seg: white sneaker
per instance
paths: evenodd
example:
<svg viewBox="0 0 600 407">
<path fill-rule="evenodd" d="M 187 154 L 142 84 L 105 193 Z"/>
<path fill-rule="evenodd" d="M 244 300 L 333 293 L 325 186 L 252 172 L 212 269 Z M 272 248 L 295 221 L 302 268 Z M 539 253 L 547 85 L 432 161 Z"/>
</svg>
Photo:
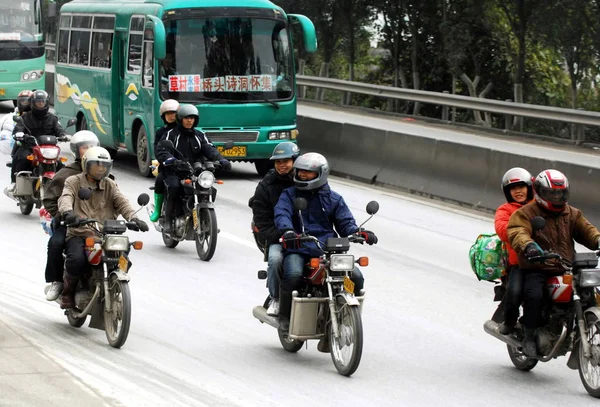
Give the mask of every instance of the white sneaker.
<svg viewBox="0 0 600 407">
<path fill-rule="evenodd" d="M 6 187 L 6 191 L 9 193 L 13 193 L 16 187 L 16 183 L 11 183 L 10 185 Z"/>
<path fill-rule="evenodd" d="M 63 287 L 63 283 L 61 282 L 52 282 L 50 288 L 47 293 L 46 296 L 47 301 L 53 301 L 57 300 L 62 291 Z"/>
<path fill-rule="evenodd" d="M 269 306 L 267 310 L 267 315 L 272 316 L 278 316 L 279 314 L 279 307 L 280 309 L 279 299 L 271 299 Z"/>
</svg>

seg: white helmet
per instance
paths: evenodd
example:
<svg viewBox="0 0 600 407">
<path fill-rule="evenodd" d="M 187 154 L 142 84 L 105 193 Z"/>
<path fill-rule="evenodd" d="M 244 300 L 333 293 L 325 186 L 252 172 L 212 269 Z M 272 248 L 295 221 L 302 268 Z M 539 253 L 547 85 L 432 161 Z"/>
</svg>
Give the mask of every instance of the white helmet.
<svg viewBox="0 0 600 407">
<path fill-rule="evenodd" d="M 180 106 L 178 101 L 173 99 L 168 99 L 161 103 L 159 110 L 159 114 L 163 121 L 165 120 L 164 115 L 167 112 L 176 112 L 178 111 Z"/>
<path fill-rule="evenodd" d="M 99 146 L 100 144 L 98 139 L 96 135 L 92 131 L 86 130 L 82 130 L 77 132 L 71 137 L 70 144 L 70 148 L 76 160 L 82 160 L 79 151 L 80 147 L 86 145 L 89 147 Z"/>
<path fill-rule="evenodd" d="M 96 146 L 88 149 L 85 153 L 82 159 L 82 171 L 92 178 L 98 181 L 102 180 L 104 177 L 108 176 L 112 167 L 112 160 L 109 153 L 105 148 Z"/>
<path fill-rule="evenodd" d="M 328 162 L 324 156 L 318 153 L 310 152 L 312 153 L 306 153 L 298 157 L 295 161 L 293 167 L 296 171 L 294 177 L 294 182 L 297 189 L 302 190 L 315 190 L 323 186 L 328 180 L 330 169 Z M 319 175 L 314 179 L 309 181 L 305 181 L 298 178 L 298 170 L 303 170 L 316 172 Z"/>
</svg>

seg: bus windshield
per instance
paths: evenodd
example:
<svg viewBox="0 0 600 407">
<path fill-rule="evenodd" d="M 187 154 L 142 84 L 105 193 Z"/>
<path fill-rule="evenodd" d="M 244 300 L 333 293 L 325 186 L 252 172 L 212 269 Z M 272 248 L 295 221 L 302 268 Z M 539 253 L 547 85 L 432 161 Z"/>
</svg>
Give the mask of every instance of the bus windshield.
<svg viewBox="0 0 600 407">
<path fill-rule="evenodd" d="M 264 18 L 189 18 L 164 20 L 167 37 L 167 57 L 160 61 L 158 74 L 161 85 L 161 95 L 163 99 L 171 98 L 190 103 L 214 102 L 237 103 L 258 100 L 284 100 L 292 98 L 294 86 L 293 79 L 293 64 L 288 32 L 284 21 Z"/>
<path fill-rule="evenodd" d="M 11 60 L 35 58 L 41 57 L 44 53 L 43 42 L 43 38 L 40 25 L 35 20 L 35 14 L 40 12 L 34 8 L 35 0 L 0 0 L 0 35 L 0 60 Z"/>
</svg>

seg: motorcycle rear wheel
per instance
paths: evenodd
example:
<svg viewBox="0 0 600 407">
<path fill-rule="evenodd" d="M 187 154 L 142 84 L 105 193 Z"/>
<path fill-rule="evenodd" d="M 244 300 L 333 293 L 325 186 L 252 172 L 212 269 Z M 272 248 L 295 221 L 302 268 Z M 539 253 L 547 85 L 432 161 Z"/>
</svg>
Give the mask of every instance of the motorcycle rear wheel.
<svg viewBox="0 0 600 407">
<path fill-rule="evenodd" d="M 109 291 L 104 295 L 109 296 L 111 305 L 111 312 L 104 311 L 105 334 L 111 347 L 118 348 L 122 347 L 127 338 L 130 326 L 131 316 L 131 299 L 130 292 L 127 281 L 118 280 L 116 276 L 111 276 L 109 283 Z M 105 306 L 104 301 L 101 306 Z"/>
<path fill-rule="evenodd" d="M 19 204 L 20 212 L 24 215 L 28 215 L 32 212 L 34 204 L 32 203 L 27 204 L 20 202 Z"/>
<path fill-rule="evenodd" d="M 167 236 L 164 232 L 162 232 L 162 236 L 163 242 L 167 248 L 174 248 L 178 245 L 179 241 L 171 238 Z"/>
<path fill-rule="evenodd" d="M 196 247 L 197 253 L 200 259 L 204 261 L 209 261 L 213 256 L 216 249 L 218 231 L 217 228 L 217 220 L 215 210 L 212 208 L 202 208 L 199 210 L 198 217 L 200 231 L 195 233 Z"/>
<path fill-rule="evenodd" d="M 340 335 L 338 338 L 334 338 L 333 328 L 333 324 L 329 322 L 328 331 L 331 357 L 335 367 L 339 373 L 345 376 L 350 376 L 356 371 L 361 361 L 363 345 L 363 331 L 361 315 L 358 306 L 350 306 L 344 297 L 338 296 L 336 300 L 336 315 L 331 315 L 331 318 L 337 318 Z"/>
<path fill-rule="evenodd" d="M 298 352 L 304 345 L 304 341 L 289 338 L 288 331 L 284 331 L 280 328 L 278 328 L 278 334 L 280 342 L 282 346 L 285 350 L 289 352 L 294 353 Z"/>
<path fill-rule="evenodd" d="M 600 322 L 594 314 L 589 314 L 585 316 L 588 332 L 588 338 L 581 338 L 578 351 L 579 365 L 579 372 L 580 378 L 587 392 L 593 397 L 600 398 Z M 584 356 L 582 341 L 587 339 L 591 347 L 592 357 L 589 359 Z"/>
<path fill-rule="evenodd" d="M 85 324 L 87 317 L 87 315 L 82 318 L 77 318 L 73 316 L 71 312 L 67 312 L 67 317 L 69 324 L 73 327 L 79 328 L 81 327 Z"/>
<path fill-rule="evenodd" d="M 521 352 L 520 352 L 515 348 L 509 345 L 507 345 L 508 354 L 513 364 L 518 370 L 525 371 L 529 371 L 537 365 L 538 361 L 537 359 L 527 357 Z"/>
</svg>

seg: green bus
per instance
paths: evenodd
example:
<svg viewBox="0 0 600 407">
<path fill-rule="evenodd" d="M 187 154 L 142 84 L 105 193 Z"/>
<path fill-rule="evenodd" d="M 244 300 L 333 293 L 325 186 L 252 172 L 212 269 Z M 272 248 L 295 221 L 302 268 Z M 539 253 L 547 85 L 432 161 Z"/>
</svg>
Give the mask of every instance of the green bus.
<svg viewBox="0 0 600 407">
<path fill-rule="evenodd" d="M 22 90 L 45 89 L 45 43 L 43 34 L 41 0 L 0 0 L 0 100 L 12 100 L 16 102 L 17 96 Z"/>
<path fill-rule="evenodd" d="M 102 144 L 113 154 L 121 147 L 136 155 L 140 172 L 147 177 L 150 173 L 155 131 L 164 125 L 158 113 L 160 104 L 167 98 L 196 105 L 200 114 L 199 127 L 229 160 L 254 162 L 258 172 L 263 175 L 270 167 L 268 159 L 275 145 L 284 140 L 296 141 L 296 93 L 294 59 L 290 25 L 297 22 L 302 29 L 304 46 L 307 52 L 316 52 L 316 35 L 313 23 L 305 15 L 286 15 L 281 8 L 266 0 L 74 0 L 62 6 L 59 18 L 56 54 L 54 105 L 60 119 L 77 117 L 77 129 L 90 129 L 97 134 Z M 223 143 L 234 140 L 234 147 L 222 152 Z"/>
</svg>

